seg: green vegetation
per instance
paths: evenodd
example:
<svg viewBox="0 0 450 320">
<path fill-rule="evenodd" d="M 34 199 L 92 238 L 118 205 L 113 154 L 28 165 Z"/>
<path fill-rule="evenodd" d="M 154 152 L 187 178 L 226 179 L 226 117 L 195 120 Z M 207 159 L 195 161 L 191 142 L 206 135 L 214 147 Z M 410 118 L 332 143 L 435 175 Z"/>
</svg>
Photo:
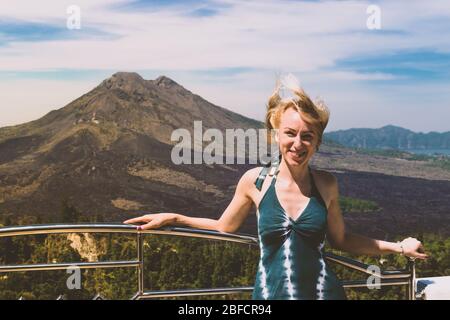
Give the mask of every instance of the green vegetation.
<svg viewBox="0 0 450 320">
<path fill-rule="evenodd" d="M 256 247 L 232 243 L 172 236 L 160 236 L 148 235 L 144 244 L 145 250 L 145 290 L 161 290 L 189 288 L 208 288 L 232 286 L 251 286 L 256 272 L 257 261 L 259 252 Z M 0 273 L 0 299 L 17 299 L 21 297 L 28 299 L 54 299 L 62 294 L 68 299 L 91 299 L 98 293 L 108 299 L 129 299 L 137 292 L 137 275 L 136 268 L 118 268 L 116 269 L 99 269 L 82 271 L 82 288 L 78 290 L 69 290 L 66 285 L 68 274 L 64 271 L 35 271 L 23 273 Z M 0 264 L 54 263 L 88 261 L 75 250 L 71 248 L 67 235 L 51 235 L 49 236 L 26 236 L 0 239 Z M 106 244 L 106 253 L 99 255 L 98 261 L 134 260 L 136 255 L 135 237 L 119 235 L 94 235 L 96 242 Z M 216 299 L 222 297 L 210 296 L 202 299 Z M 244 294 L 242 298 L 249 300 L 250 296 Z"/>
<path fill-rule="evenodd" d="M 230 242 L 163 235 L 147 235 L 145 239 L 145 290 L 157 290 L 246 286 L 253 286 L 259 255 L 259 247 Z M 0 273 L 0 299 L 55 299 L 61 294 L 70 299 L 91 299 L 98 293 L 108 299 L 130 299 L 137 290 L 137 273 L 135 268 L 93 269 L 82 271 L 82 288 L 78 290 L 69 290 L 66 285 L 68 274 L 64 271 L 39 271 L 15 273 Z M 50 263 L 89 261 L 84 253 L 71 248 L 74 240 L 66 235 L 0 237 L 0 265 L 13 264 Z M 430 258 L 426 261 L 417 261 L 417 277 L 439 276 L 450 275 L 450 238 L 429 234 L 422 239 Z M 92 234 L 96 244 L 88 252 L 96 251 L 98 261 L 133 260 L 136 256 L 135 237 L 121 234 Z M 384 287 L 380 290 L 358 289 L 347 289 L 348 299 L 405 299 L 405 287 Z M 355 279 L 366 279 L 367 275 L 330 263 L 340 279 L 350 280 Z M 407 260 L 399 255 L 386 255 L 382 269 L 404 268 Z M 188 299 L 251 299 L 251 292 L 229 296 L 205 296 L 193 297 Z M 369 264 L 381 265 L 378 257 L 346 255 Z M 342 251 L 334 253 L 343 255 Z M 27 223 L 31 220 L 20 220 Z"/>
<path fill-rule="evenodd" d="M 259 255 L 259 247 L 223 241 L 163 235 L 146 235 L 144 245 L 144 287 L 146 291 L 178 289 L 253 286 Z M 62 234 L 60 235 L 44 235 L 22 236 L 0 238 L 0 265 L 101 261 L 134 260 L 136 256 L 136 236 L 117 234 L 89 234 L 94 241 L 89 244 L 85 234 Z M 0 299 L 55 299 L 62 294 L 68 299 L 91 299 L 98 293 L 108 299 L 129 299 L 137 292 L 137 275 L 136 268 L 83 269 L 81 290 L 68 290 L 66 282 L 70 275 L 64 271 L 35 271 L 15 273 L 0 273 Z M 443 276 L 450 275 L 450 238 L 436 234 L 424 235 L 421 239 L 430 258 L 426 261 L 417 261 L 417 277 Z M 346 290 L 349 299 L 405 299 L 405 287 L 393 286 L 375 290 L 363 288 Z M 61 216 L 55 219 L 66 222 L 95 222 L 102 217 L 96 217 L 81 219 L 79 212 L 65 199 L 62 204 Z M 342 197 L 341 204 L 345 212 L 377 210 L 377 205 L 371 201 Z M 3 216 L 0 220 L 2 226 L 40 224 L 41 220 L 35 217 L 23 217 Z M 339 278 L 347 280 L 367 279 L 366 275 L 330 262 Z M 382 269 L 401 269 L 406 267 L 406 259 L 399 255 L 385 255 Z M 241 294 L 190 297 L 186 299 L 251 299 L 251 292 Z M 328 249 L 332 252 L 350 257 L 368 264 L 380 265 L 380 257 L 359 256 Z M 82 249 L 74 249 L 74 244 L 77 240 L 84 245 Z M 402 240 L 402 236 L 392 240 Z"/>
<path fill-rule="evenodd" d="M 341 196 L 339 199 L 339 203 L 342 211 L 343 213 L 358 212 L 372 212 L 381 210 L 381 209 L 377 204 L 376 202 L 368 200 L 365 200 L 348 197 Z"/>
<path fill-rule="evenodd" d="M 431 159 L 431 163 L 429 165 L 434 167 L 438 167 L 442 169 L 450 171 L 450 157 L 439 157 Z"/>
</svg>

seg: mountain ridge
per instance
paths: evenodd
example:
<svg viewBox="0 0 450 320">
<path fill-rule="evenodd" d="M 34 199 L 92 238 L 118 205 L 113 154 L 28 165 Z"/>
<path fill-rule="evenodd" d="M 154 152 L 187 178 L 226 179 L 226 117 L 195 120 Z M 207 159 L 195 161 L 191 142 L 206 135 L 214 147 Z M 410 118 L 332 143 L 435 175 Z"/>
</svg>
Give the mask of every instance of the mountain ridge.
<svg viewBox="0 0 450 320">
<path fill-rule="evenodd" d="M 432 131 L 427 133 L 417 132 L 397 126 L 391 125 L 387 125 L 379 128 L 352 128 L 343 130 L 339 130 L 325 133 L 324 137 L 347 147 L 377 149 L 450 149 L 450 131 L 441 133 Z"/>
</svg>

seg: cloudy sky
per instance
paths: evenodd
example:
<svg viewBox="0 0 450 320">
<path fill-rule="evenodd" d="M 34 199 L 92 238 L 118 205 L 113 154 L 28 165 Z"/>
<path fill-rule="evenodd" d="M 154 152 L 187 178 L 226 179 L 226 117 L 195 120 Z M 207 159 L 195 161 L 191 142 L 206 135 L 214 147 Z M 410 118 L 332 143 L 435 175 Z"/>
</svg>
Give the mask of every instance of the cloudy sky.
<svg viewBox="0 0 450 320">
<path fill-rule="evenodd" d="M 336 1 L 254 0 L 244 1 L 224 0 L 184 1 L 142 0 L 0 0 L 0 127 L 33 120 L 53 109 L 60 108 L 89 90 L 116 71 L 136 71 L 149 80 L 163 74 L 170 77 L 188 89 L 216 104 L 259 120 L 264 119 L 265 103 L 280 73 L 290 72 L 296 75 L 307 92 L 313 97 L 319 96 L 327 102 L 332 114 L 327 131 L 357 127 L 380 127 L 391 123 L 416 131 L 450 131 L 450 0 L 418 1 Z M 367 12 L 369 5 L 376 5 L 380 10 L 380 29 L 368 29 L 367 21 L 373 21 L 373 11 Z M 68 10 L 72 4 L 80 9 L 80 29 L 71 29 L 66 26 L 74 24 L 74 11 Z"/>
</svg>

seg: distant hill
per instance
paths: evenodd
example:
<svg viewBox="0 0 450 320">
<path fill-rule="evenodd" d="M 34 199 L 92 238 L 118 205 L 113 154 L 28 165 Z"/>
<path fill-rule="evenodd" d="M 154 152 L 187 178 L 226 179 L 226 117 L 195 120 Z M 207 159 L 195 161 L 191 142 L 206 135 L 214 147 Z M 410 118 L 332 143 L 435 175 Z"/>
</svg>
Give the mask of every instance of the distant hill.
<svg viewBox="0 0 450 320">
<path fill-rule="evenodd" d="M 435 132 L 423 133 L 418 133 L 396 126 L 388 125 L 377 129 L 361 128 L 355 128 L 344 130 L 333 131 L 325 134 L 325 138 L 329 139 L 348 147 L 378 149 L 450 149 L 450 131 L 442 133 Z"/>
</svg>

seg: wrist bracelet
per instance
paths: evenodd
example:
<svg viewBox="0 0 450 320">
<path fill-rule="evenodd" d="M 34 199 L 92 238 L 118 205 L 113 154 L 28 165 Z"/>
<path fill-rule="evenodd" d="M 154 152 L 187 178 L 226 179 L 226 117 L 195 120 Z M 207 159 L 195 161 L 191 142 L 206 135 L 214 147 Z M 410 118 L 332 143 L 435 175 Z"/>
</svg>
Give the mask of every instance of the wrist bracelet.
<svg viewBox="0 0 450 320">
<path fill-rule="evenodd" d="M 401 242 L 396 242 L 400 245 L 401 251 L 401 255 L 404 255 L 404 250 L 403 246 Z"/>
</svg>

